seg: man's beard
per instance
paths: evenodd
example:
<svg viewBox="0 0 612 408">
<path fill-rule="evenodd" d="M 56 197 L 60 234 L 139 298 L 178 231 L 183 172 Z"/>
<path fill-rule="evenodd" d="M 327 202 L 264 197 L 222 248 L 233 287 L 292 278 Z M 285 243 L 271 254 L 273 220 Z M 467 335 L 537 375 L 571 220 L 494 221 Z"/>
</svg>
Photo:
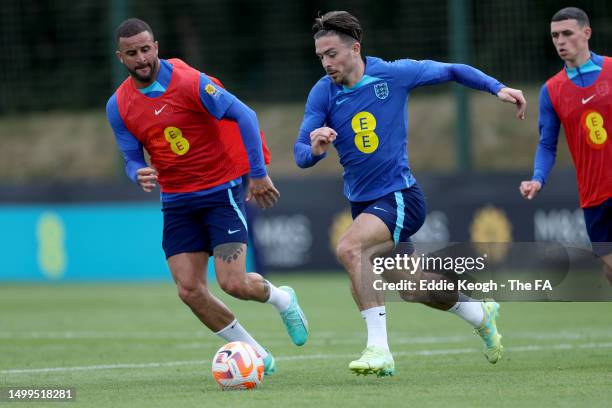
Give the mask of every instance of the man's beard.
<svg viewBox="0 0 612 408">
<path fill-rule="evenodd" d="M 153 62 L 155 63 L 149 63 L 145 65 L 136 67 L 134 70 L 128 69 L 129 74 L 134 78 L 139 81 L 142 82 L 149 82 L 152 80 L 155 70 L 156 65 L 157 67 L 157 62 Z M 145 67 L 150 67 L 149 74 L 145 76 L 140 75 L 136 70 L 138 69 L 145 68 Z"/>
</svg>

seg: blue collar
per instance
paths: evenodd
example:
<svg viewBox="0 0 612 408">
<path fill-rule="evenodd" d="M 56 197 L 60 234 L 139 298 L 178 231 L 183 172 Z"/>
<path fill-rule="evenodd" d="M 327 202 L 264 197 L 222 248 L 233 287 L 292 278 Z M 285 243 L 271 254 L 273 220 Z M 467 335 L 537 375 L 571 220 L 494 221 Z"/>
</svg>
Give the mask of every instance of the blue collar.
<svg viewBox="0 0 612 408">
<path fill-rule="evenodd" d="M 588 61 L 576 68 L 570 68 L 565 65 L 565 69 L 569 79 L 573 79 L 579 75 L 582 75 L 591 72 L 597 72 L 602 70 L 603 58 L 595 53 L 591 53 L 591 57 Z"/>
<path fill-rule="evenodd" d="M 368 75 L 367 73 L 370 67 L 370 64 L 368 64 L 368 59 L 371 57 L 367 57 L 364 61 L 364 73 L 362 77 L 356 84 L 351 87 L 347 87 L 342 84 L 342 89 L 337 92 L 337 94 L 344 93 L 344 94 L 352 92 L 369 84 L 382 80 L 381 78 L 373 76 Z"/>
<path fill-rule="evenodd" d="M 350 92 L 360 88 L 373 82 L 380 80 L 380 78 L 373 77 L 368 75 L 364 74 L 360 81 L 351 87 L 342 86 L 343 89 L 342 89 L 344 93 Z"/>
<path fill-rule="evenodd" d="M 167 60 L 160 59 L 160 69 L 157 76 L 156 80 L 152 84 L 145 88 L 139 89 L 141 93 L 148 96 L 153 93 L 157 95 L 161 94 L 165 92 L 170 82 L 172 71 L 172 66 Z"/>
</svg>

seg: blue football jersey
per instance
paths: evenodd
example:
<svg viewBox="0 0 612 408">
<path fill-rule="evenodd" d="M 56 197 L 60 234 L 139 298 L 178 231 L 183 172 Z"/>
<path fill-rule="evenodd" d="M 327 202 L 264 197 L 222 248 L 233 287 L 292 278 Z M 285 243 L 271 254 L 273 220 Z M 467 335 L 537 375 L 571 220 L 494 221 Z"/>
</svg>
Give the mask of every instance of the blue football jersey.
<svg viewBox="0 0 612 408">
<path fill-rule="evenodd" d="M 304 117 L 295 146 L 295 162 L 301 167 L 309 167 L 325 156 L 316 157 L 311 154 L 310 131 L 323 126 L 333 128 L 338 134 L 334 143 L 344 170 L 344 194 L 349 200 L 358 202 L 373 200 L 395 191 L 410 187 L 416 182 L 409 165 L 407 146 L 408 124 L 407 104 L 410 91 L 415 87 L 445 82 L 453 80 L 475 89 L 485 90 L 495 94 L 504 86 L 496 80 L 467 65 L 442 63 L 428 60 L 420 61 L 406 59 L 390 62 L 374 57 L 366 57 L 365 71 L 361 80 L 351 88 L 335 84 L 328 76 L 321 78 L 312 89 L 307 100 Z"/>
</svg>

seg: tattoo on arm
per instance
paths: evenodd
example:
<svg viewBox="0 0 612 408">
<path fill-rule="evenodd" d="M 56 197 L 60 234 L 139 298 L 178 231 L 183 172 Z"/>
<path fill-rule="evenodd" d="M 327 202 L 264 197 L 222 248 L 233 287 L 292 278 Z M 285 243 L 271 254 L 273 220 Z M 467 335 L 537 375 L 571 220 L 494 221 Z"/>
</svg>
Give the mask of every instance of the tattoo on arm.
<svg viewBox="0 0 612 408">
<path fill-rule="evenodd" d="M 219 245 L 214 248 L 214 254 L 215 258 L 218 258 L 229 264 L 230 263 L 237 260 L 241 255 L 244 251 L 243 247 L 244 245 L 243 243 L 228 243 Z"/>
</svg>

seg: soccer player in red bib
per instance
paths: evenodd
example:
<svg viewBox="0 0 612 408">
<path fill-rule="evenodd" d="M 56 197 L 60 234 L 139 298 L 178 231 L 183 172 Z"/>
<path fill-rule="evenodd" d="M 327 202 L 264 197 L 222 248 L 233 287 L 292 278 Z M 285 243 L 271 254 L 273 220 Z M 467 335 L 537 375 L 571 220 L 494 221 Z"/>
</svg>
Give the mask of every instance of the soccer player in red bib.
<svg viewBox="0 0 612 408">
<path fill-rule="evenodd" d="M 587 231 L 595 253 L 603 260 L 607 278 L 612 283 L 612 142 L 608 133 L 612 128 L 612 58 L 600 56 L 590 51 L 588 42 L 592 32 L 587 14 L 583 10 L 569 6 L 557 12 L 551 20 L 551 34 L 553 43 L 560 57 L 565 63 L 564 68 L 544 84 L 540 93 L 539 123 L 540 139 L 535 158 L 535 167 L 532 180 L 522 182 L 519 188 L 524 198 L 532 200 L 543 187 L 555 161 L 558 136 L 561 123 L 564 128 L 568 147 L 576 168 L 578 189 Z"/>
<path fill-rule="evenodd" d="M 178 59 L 163 60 L 158 57 L 158 45 L 148 24 L 138 19 L 127 19 L 116 30 L 118 50 L 115 54 L 130 74 L 107 102 L 107 116 L 125 160 L 127 176 L 149 193 L 159 182 L 164 220 L 162 245 L 180 297 L 206 326 L 227 342 L 242 341 L 249 343 L 263 357 L 266 375 L 275 371 L 274 358 L 243 328 L 229 309 L 207 289 L 206 270 L 210 254 L 214 256 L 215 269 L 220 287 L 227 293 L 237 298 L 270 303 L 277 309 L 294 344 L 303 346 L 308 336 L 308 324 L 292 288 L 275 286 L 258 274 L 245 272 L 247 231 L 241 179 L 247 172 L 250 178 L 247 201 L 251 196 L 263 209 L 274 205 L 280 195 L 266 172 L 262 143 L 256 115 L 252 110 L 221 86 L 219 81 L 200 72 Z M 143 148 L 150 154 L 150 166 L 144 159 Z"/>
</svg>

